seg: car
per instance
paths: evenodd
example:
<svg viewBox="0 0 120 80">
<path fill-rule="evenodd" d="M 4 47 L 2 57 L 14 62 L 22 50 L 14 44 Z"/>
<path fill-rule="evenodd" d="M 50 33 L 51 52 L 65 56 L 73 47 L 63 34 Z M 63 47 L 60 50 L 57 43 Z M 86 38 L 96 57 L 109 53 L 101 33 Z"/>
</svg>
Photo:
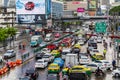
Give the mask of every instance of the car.
<svg viewBox="0 0 120 80">
<path fill-rule="evenodd" d="M 22 76 L 18 79 L 21 80 L 31 80 L 29 76 Z"/>
<path fill-rule="evenodd" d="M 102 37 L 98 37 L 97 39 L 97 43 L 102 43 L 103 39 L 102 41 Z"/>
<path fill-rule="evenodd" d="M 65 60 L 66 54 L 71 53 L 72 49 L 70 48 L 63 48 L 61 54 L 61 58 Z"/>
<path fill-rule="evenodd" d="M 59 80 L 59 75 L 57 74 L 48 74 L 47 76 L 47 80 Z"/>
<path fill-rule="evenodd" d="M 41 47 L 45 46 L 47 43 L 43 41 L 38 45 Z"/>
<path fill-rule="evenodd" d="M 99 53 L 96 53 L 92 55 L 92 59 L 95 60 L 103 60 L 104 58 L 103 54 Z"/>
<path fill-rule="evenodd" d="M 82 39 L 79 39 L 77 43 L 77 44 L 84 45 L 85 43 L 86 42 Z"/>
<path fill-rule="evenodd" d="M 80 52 L 80 54 L 79 58 L 80 56 L 79 60 L 80 64 L 87 64 L 91 62 L 91 60 L 89 56 L 90 55 L 85 55 L 88 53 L 81 54 Z"/>
<path fill-rule="evenodd" d="M 35 6 L 36 5 L 32 2 L 27 2 L 25 5 L 25 10 L 33 10 Z"/>
<path fill-rule="evenodd" d="M 60 51 L 56 50 L 52 50 L 50 54 L 51 54 L 56 57 L 59 57 L 60 55 Z"/>
<path fill-rule="evenodd" d="M 94 48 L 90 46 L 88 47 L 87 48 L 87 52 L 89 55 L 92 50 L 93 48 L 94 50 Z"/>
<path fill-rule="evenodd" d="M 64 60 L 63 62 L 62 58 L 55 58 L 53 62 L 54 63 L 58 64 L 61 68 L 62 67 L 64 66 Z"/>
<path fill-rule="evenodd" d="M 106 70 L 112 70 L 113 68 L 112 63 L 108 62 L 110 61 L 104 60 L 99 60 L 99 62 L 100 62 L 105 66 Z"/>
<path fill-rule="evenodd" d="M 48 63 L 53 61 L 54 57 L 54 56 L 48 53 L 47 53 L 43 55 L 42 59 L 43 59 L 48 62 Z"/>
<path fill-rule="evenodd" d="M 39 74 L 37 70 L 33 68 L 30 68 L 26 70 L 25 75 L 25 76 L 29 76 L 31 80 L 37 80 L 37 79 L 39 75 Z"/>
<path fill-rule="evenodd" d="M 81 45 L 80 44 L 76 44 L 72 47 L 81 49 Z"/>
<path fill-rule="evenodd" d="M 93 47 L 95 49 L 97 49 L 97 42 L 93 42 L 95 41 L 91 42 L 88 42 L 88 46 Z"/>
<path fill-rule="evenodd" d="M 60 66 L 59 65 L 55 63 L 51 63 L 48 67 L 48 73 L 59 73 L 60 71 Z"/>
<path fill-rule="evenodd" d="M 4 58 L 9 58 L 17 56 L 16 55 L 15 51 L 13 50 L 7 50 L 7 51 L 4 55 L 3 54 Z"/>
<path fill-rule="evenodd" d="M 93 49 L 90 51 L 90 55 L 94 55 L 95 53 L 99 53 L 99 50 L 95 49 Z"/>
<path fill-rule="evenodd" d="M 41 53 L 50 53 L 51 51 L 51 50 L 47 48 L 43 48 L 41 51 Z"/>
<path fill-rule="evenodd" d="M 42 58 L 45 53 L 36 53 L 35 58 L 36 60 L 41 59 L 42 59 Z"/>
<path fill-rule="evenodd" d="M 54 44 L 49 44 L 49 46 L 48 44 L 46 48 L 50 49 L 48 50 L 53 50 L 57 48 L 58 47 Z"/>
<path fill-rule="evenodd" d="M 44 68 L 48 66 L 48 62 L 43 59 L 38 59 L 36 63 L 35 61 L 35 68 Z"/>
<path fill-rule="evenodd" d="M 115 77 L 120 77 L 120 67 L 118 67 L 118 68 L 112 71 L 112 76 Z"/>
<path fill-rule="evenodd" d="M 91 71 L 94 72 L 95 72 L 98 67 L 99 67 L 105 74 L 106 70 L 104 66 L 100 66 L 96 63 L 93 62 L 85 65 L 88 65 L 85 67 L 90 68 L 91 68 Z"/>
<path fill-rule="evenodd" d="M 84 72 L 88 73 L 86 74 L 90 76 L 92 72 L 91 73 L 91 69 L 81 65 L 77 65 L 73 66 L 71 69 L 70 67 L 69 74 L 71 73 L 78 72 Z"/>
</svg>

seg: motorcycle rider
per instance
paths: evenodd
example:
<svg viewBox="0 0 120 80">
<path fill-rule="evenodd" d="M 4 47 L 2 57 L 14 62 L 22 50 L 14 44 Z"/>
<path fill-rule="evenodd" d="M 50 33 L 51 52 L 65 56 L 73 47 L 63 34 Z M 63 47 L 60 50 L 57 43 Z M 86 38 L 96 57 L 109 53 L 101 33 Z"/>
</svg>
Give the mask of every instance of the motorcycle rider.
<svg viewBox="0 0 120 80">
<path fill-rule="evenodd" d="M 101 72 L 103 76 L 104 75 L 103 71 L 98 67 L 95 72 L 96 75 L 100 75 Z"/>
<path fill-rule="evenodd" d="M 114 60 L 113 59 L 112 64 L 113 68 L 117 67 L 116 66 L 116 61 Z"/>
</svg>

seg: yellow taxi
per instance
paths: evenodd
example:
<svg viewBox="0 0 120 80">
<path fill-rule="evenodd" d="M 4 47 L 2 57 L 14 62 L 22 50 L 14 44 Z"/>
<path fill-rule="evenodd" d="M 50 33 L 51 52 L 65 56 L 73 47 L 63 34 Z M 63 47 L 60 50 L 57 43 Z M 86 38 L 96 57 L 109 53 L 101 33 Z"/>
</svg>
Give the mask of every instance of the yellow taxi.
<svg viewBox="0 0 120 80">
<path fill-rule="evenodd" d="M 86 73 L 89 77 L 91 74 L 92 73 L 90 68 L 86 68 L 85 66 L 79 65 L 75 65 L 77 66 L 73 66 L 69 71 L 69 73 L 75 73 L 82 72 L 86 72 Z"/>
<path fill-rule="evenodd" d="M 69 69 L 70 68 L 66 67 L 62 69 L 62 74 L 65 74 L 63 75 L 68 74 L 69 70 Z"/>
<path fill-rule="evenodd" d="M 92 55 L 93 59 L 98 60 L 103 60 L 104 58 L 104 56 L 100 53 L 95 53 L 94 55 L 93 53 L 93 57 Z"/>
<path fill-rule="evenodd" d="M 60 66 L 57 64 L 53 63 L 49 65 L 48 68 L 48 73 L 59 73 L 60 71 Z"/>
<path fill-rule="evenodd" d="M 60 57 L 60 51 L 58 50 L 53 50 L 52 49 L 51 54 L 56 57 Z"/>
<path fill-rule="evenodd" d="M 74 48 L 78 48 L 81 49 L 81 48 L 80 44 L 76 44 L 75 43 Z"/>
</svg>

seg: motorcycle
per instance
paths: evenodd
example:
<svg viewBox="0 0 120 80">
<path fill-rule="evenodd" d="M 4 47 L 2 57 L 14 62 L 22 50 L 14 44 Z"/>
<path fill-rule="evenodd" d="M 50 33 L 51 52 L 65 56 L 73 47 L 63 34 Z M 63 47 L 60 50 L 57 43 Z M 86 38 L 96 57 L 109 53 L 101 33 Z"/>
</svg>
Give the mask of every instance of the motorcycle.
<svg viewBox="0 0 120 80">
<path fill-rule="evenodd" d="M 102 70 L 97 71 L 96 69 L 95 74 L 96 77 L 100 76 L 104 76 L 104 72 L 103 74 Z"/>
</svg>

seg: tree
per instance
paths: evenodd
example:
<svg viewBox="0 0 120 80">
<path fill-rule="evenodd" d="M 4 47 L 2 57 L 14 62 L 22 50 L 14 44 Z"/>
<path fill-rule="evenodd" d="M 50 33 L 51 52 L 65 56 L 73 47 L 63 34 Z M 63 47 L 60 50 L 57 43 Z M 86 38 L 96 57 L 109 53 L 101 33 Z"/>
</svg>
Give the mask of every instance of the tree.
<svg viewBox="0 0 120 80">
<path fill-rule="evenodd" d="M 6 38 L 8 38 L 7 29 L 5 28 L 0 28 L 0 42 L 4 43 L 3 44 L 4 49 L 6 49 Z"/>
<path fill-rule="evenodd" d="M 112 15 L 116 12 L 118 12 L 120 16 L 120 5 L 118 6 L 116 6 L 110 9 L 109 14 Z"/>
<path fill-rule="evenodd" d="M 7 33 L 10 39 L 10 49 L 11 47 L 11 37 L 13 40 L 13 47 L 14 45 L 14 36 L 16 35 L 16 31 L 18 31 L 13 27 L 7 27 Z"/>
</svg>

